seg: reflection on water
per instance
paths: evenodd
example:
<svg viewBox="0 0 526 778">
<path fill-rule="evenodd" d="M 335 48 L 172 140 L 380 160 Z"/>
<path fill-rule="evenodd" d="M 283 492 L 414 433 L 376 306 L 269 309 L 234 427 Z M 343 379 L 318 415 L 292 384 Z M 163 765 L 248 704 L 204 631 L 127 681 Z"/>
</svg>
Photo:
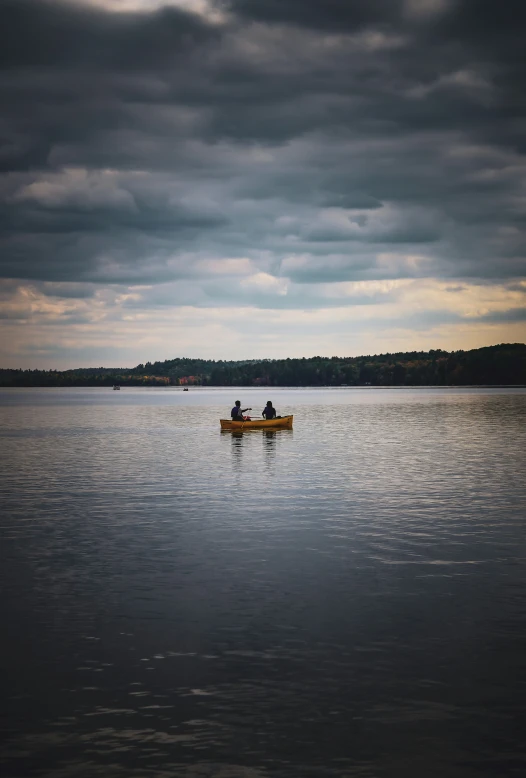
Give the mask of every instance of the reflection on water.
<svg viewBox="0 0 526 778">
<path fill-rule="evenodd" d="M 265 464 L 267 471 L 271 470 L 271 466 L 275 459 L 276 451 L 276 444 L 277 442 L 276 437 L 278 433 L 277 431 L 267 430 L 262 432 L 262 438 L 265 455 Z M 283 432 L 292 434 L 292 430 L 283 430 Z"/>
<path fill-rule="evenodd" d="M 282 413 L 295 413 L 295 430 L 263 430 L 220 433 L 218 420 L 232 404 L 232 392 L 212 390 L 183 393 L 123 389 L 120 393 L 70 390 L 0 393 L 0 486 L 3 508 L 0 572 L 0 618 L 7 627 L 2 646 L 2 667 L 7 668 L 2 775 L 198 777 L 329 776 L 462 777 L 522 774 L 526 757 L 523 739 L 526 569 L 524 559 L 526 393 L 520 391 L 422 390 L 275 390 L 275 403 Z M 264 392 L 244 390 L 248 405 L 258 407 Z"/>
<path fill-rule="evenodd" d="M 293 430 L 264 430 L 224 431 L 220 431 L 222 436 L 230 436 L 232 453 L 232 459 L 234 470 L 239 471 L 243 466 L 243 453 L 248 450 L 247 456 L 253 459 L 253 455 L 250 450 L 252 446 L 257 447 L 262 445 L 265 455 L 264 466 L 267 471 L 275 459 L 277 445 L 282 436 L 293 436 Z"/>
</svg>

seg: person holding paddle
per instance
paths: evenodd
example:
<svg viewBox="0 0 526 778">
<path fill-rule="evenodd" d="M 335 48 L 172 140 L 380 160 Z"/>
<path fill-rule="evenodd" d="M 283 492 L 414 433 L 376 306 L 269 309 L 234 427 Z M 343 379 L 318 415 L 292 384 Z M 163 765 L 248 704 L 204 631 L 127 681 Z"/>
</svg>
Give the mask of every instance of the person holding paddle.
<svg viewBox="0 0 526 778">
<path fill-rule="evenodd" d="M 244 421 L 246 418 L 242 415 L 248 410 L 253 410 L 250 408 L 241 409 L 241 403 L 238 399 L 231 411 L 231 415 L 232 421 Z"/>
</svg>

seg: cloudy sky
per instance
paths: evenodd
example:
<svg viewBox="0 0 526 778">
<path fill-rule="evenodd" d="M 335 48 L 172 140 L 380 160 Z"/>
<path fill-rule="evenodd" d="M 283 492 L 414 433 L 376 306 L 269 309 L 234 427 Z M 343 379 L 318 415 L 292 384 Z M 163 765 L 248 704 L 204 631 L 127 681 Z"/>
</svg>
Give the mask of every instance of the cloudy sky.
<svg viewBox="0 0 526 778">
<path fill-rule="evenodd" d="M 464 349 L 504 342 L 526 342 L 526 9 L 520 0 L 167 0 L 0 0 L 0 367 L 131 366 L 143 361 L 184 356 L 232 359 L 287 356 L 348 355 L 431 348 Z"/>
</svg>

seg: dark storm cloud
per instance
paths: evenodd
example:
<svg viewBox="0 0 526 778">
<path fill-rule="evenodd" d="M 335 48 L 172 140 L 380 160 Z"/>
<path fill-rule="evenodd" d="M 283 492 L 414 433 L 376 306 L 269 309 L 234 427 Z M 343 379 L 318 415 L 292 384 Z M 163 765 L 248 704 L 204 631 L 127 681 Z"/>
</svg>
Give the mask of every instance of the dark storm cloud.
<svg viewBox="0 0 526 778">
<path fill-rule="evenodd" d="M 115 13 L 52 0 L 7 0 L 0 5 L 0 261 L 4 277 L 60 282 L 160 283 L 189 277 L 192 257 L 250 257 L 266 271 L 277 274 L 292 254 L 308 258 L 287 271 L 297 284 L 417 276 L 475 279 L 515 279 L 524 275 L 526 102 L 523 95 L 526 66 L 522 36 L 525 18 L 522 4 L 458 1 L 346 0 L 232 0 L 222 24 L 173 7 L 147 13 Z M 422 263 L 384 262 L 380 254 L 423 254 Z M 275 305 L 287 306 L 285 295 Z"/>
<path fill-rule="evenodd" d="M 57 68 L 84 65 L 102 70 L 127 69 L 140 72 L 176 65 L 184 58 L 186 52 L 213 36 L 213 28 L 201 21 L 197 16 L 175 8 L 165 8 L 148 15 L 141 13 L 113 14 L 87 7 L 72 5 L 65 0 L 2 0 L 2 26 L 0 30 L 0 66 L 8 68 L 25 67 Z"/>
<path fill-rule="evenodd" d="M 478 321 L 485 322 L 505 322 L 509 323 L 520 322 L 526 322 L 526 307 L 521 307 L 519 308 L 514 308 L 504 311 L 493 312 L 485 315 L 478 318 Z"/>
<path fill-rule="evenodd" d="M 399 22 L 405 4 L 399 0 L 370 0 L 366 3 L 361 0 L 328 0 L 321 2 L 313 0 L 248 0 L 232 0 L 227 6 L 241 17 L 268 23 L 282 23 L 319 30 L 337 32 L 362 29 L 372 25 L 385 26 Z"/>
</svg>

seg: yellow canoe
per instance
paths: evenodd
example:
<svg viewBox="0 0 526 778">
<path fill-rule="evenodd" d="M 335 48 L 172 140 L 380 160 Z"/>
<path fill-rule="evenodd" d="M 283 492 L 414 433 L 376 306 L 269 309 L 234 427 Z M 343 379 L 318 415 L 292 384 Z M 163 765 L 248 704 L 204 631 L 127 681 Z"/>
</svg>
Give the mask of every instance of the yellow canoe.
<svg viewBox="0 0 526 778">
<path fill-rule="evenodd" d="M 292 429 L 293 423 L 293 415 L 288 415 L 270 420 L 260 419 L 254 419 L 241 422 L 228 419 L 220 419 L 221 430 L 237 430 L 235 431 L 254 429 Z"/>
</svg>

